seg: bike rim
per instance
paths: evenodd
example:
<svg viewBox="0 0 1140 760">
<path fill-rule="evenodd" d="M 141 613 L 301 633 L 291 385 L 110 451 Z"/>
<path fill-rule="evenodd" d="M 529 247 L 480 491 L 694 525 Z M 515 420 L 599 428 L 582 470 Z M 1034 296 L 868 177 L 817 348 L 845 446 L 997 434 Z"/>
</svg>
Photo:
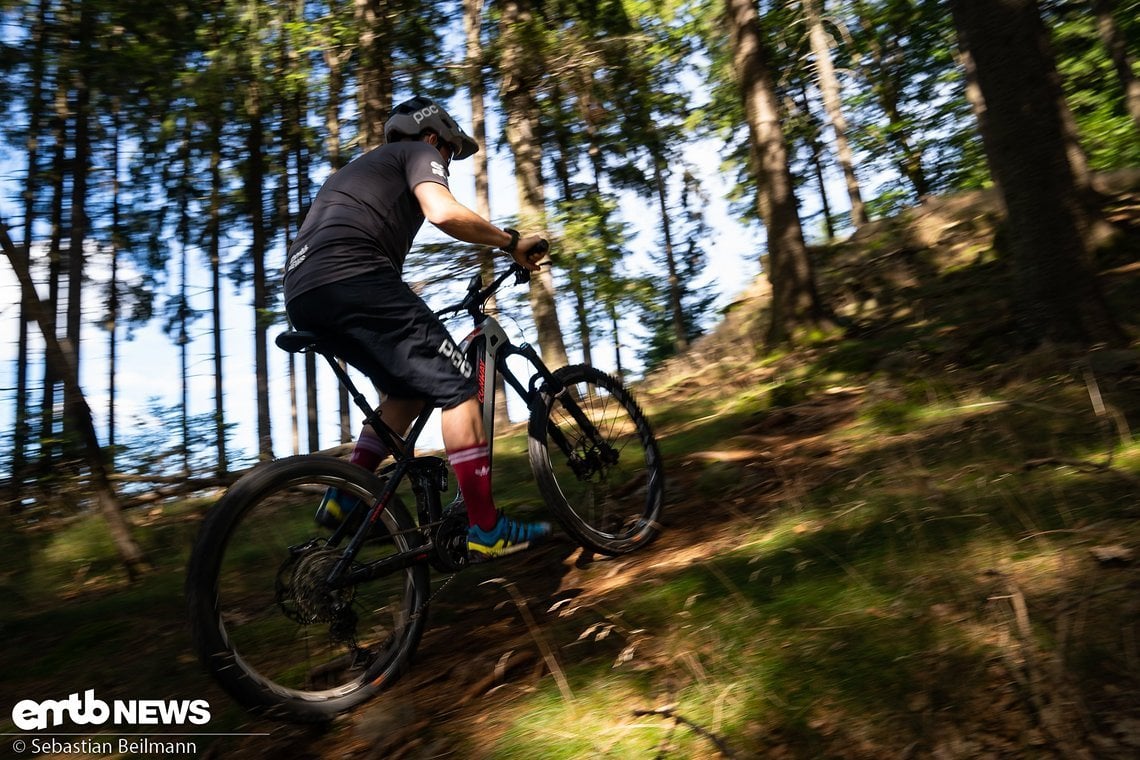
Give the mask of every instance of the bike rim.
<svg viewBox="0 0 1140 760">
<path fill-rule="evenodd" d="M 328 485 L 364 499 L 370 498 L 361 488 L 331 477 L 299 477 L 259 493 L 230 532 L 218 566 L 216 596 L 217 624 L 237 667 L 274 694 L 311 700 L 329 700 L 349 695 L 370 682 L 382 680 L 409 632 L 418 602 L 412 567 L 349 589 L 329 590 L 323 581 L 341 551 L 324 543 L 331 532 L 315 524 L 314 514 Z M 381 516 L 384 538 L 366 542 L 356 562 L 372 561 L 409 548 L 393 519 L 385 513 Z"/>
<path fill-rule="evenodd" d="M 589 377 L 567 379 L 567 394 L 552 399 L 548 416 L 547 444 L 552 480 L 579 526 L 609 544 L 635 543 L 651 538 L 657 531 L 656 518 L 660 511 L 662 495 L 659 455 L 644 417 L 620 388 L 609 386 Z M 588 435 L 563 400 L 568 396 L 586 417 L 598 436 Z M 552 426 L 557 427 L 572 452 L 569 458 L 553 440 Z"/>
</svg>

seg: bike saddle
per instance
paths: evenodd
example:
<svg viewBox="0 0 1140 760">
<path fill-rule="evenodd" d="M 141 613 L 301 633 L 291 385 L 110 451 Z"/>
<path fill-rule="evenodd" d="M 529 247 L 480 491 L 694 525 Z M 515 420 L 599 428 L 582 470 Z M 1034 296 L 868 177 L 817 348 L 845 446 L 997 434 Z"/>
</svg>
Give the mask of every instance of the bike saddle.
<svg viewBox="0 0 1140 760">
<path fill-rule="evenodd" d="M 307 350 L 315 350 L 322 341 L 321 337 L 318 333 L 307 331 L 288 330 L 279 334 L 275 339 L 275 344 L 280 348 L 291 353 L 303 352 Z"/>
</svg>

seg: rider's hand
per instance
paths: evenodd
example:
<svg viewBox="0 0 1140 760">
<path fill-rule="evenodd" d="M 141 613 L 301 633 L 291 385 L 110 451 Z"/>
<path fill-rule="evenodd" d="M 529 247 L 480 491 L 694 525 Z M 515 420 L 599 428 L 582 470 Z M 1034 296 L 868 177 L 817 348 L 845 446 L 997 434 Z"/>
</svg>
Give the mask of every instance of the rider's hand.
<svg viewBox="0 0 1140 760">
<path fill-rule="evenodd" d="M 538 263 L 546 254 L 546 249 L 540 245 L 545 241 L 541 235 L 527 235 L 520 238 L 516 248 L 512 256 L 519 265 L 531 271 L 538 271 L 540 267 Z"/>
</svg>

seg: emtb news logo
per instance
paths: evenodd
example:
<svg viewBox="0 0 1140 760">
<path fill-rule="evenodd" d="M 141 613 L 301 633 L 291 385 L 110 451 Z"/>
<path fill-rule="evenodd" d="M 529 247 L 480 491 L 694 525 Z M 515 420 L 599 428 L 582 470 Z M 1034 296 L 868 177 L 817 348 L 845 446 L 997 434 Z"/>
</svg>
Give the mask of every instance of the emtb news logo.
<svg viewBox="0 0 1140 760">
<path fill-rule="evenodd" d="M 175 701 L 159 700 L 114 700 L 109 703 L 95 697 L 95 690 L 86 690 L 81 697 L 79 693 L 72 693 L 66 699 L 37 701 L 29 699 L 18 701 L 12 709 L 11 718 L 21 731 L 35 731 L 59 726 L 68 721 L 77 725 L 103 725 L 107 724 L 139 726 L 144 725 L 206 725 L 211 717 L 209 703 L 203 699 Z"/>
</svg>

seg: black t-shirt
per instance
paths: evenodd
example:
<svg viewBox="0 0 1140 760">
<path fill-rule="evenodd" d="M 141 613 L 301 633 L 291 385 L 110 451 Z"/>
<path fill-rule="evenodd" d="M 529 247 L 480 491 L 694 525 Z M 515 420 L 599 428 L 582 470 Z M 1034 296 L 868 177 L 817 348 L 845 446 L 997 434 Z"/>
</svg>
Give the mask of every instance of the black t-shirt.
<svg viewBox="0 0 1140 760">
<path fill-rule="evenodd" d="M 403 141 L 381 146 L 359 157 L 332 175 L 321 187 L 288 253 L 284 282 L 286 301 L 322 285 L 347 279 L 357 274 L 375 271 L 378 266 L 393 266 L 399 272 L 425 217 L 412 190 L 421 182 L 432 181 L 448 187 L 447 170 L 437 149 L 424 142 Z"/>
</svg>

